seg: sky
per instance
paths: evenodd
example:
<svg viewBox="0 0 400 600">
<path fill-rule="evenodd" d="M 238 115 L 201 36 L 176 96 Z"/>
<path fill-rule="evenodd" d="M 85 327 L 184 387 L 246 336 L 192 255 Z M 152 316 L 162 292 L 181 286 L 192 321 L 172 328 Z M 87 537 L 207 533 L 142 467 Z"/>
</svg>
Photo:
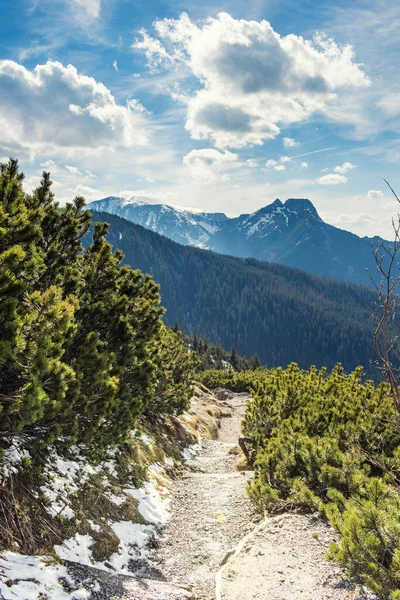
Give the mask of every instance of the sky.
<svg viewBox="0 0 400 600">
<path fill-rule="evenodd" d="M 397 72 L 400 56 L 400 4 L 379 0 L 319 0 L 206 0 L 202 3 L 185 0 L 1 0 L 0 7 L 0 162 L 13 155 L 19 159 L 27 191 L 36 188 L 43 170 L 50 171 L 57 199 L 63 204 L 82 194 L 89 202 L 106 196 L 147 197 L 150 202 L 162 202 L 234 216 L 255 211 L 279 198 L 310 198 L 325 221 L 361 235 L 391 237 L 391 218 L 399 208 L 384 179 L 400 192 L 400 79 Z"/>
</svg>

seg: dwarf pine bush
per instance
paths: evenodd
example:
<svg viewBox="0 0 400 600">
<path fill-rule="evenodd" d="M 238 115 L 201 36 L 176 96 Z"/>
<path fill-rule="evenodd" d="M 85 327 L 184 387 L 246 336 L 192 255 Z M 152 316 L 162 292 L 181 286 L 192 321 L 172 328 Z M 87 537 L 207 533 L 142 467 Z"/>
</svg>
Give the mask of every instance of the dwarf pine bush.
<svg viewBox="0 0 400 600">
<path fill-rule="evenodd" d="M 16 160 L 0 165 L 0 435 L 10 441 L 16 434 L 45 442 L 56 439 L 68 445 L 74 442 L 94 443 L 99 448 L 122 440 L 151 402 L 153 414 L 178 413 L 186 408 L 191 388 L 193 360 L 181 339 L 163 326 L 158 285 L 149 276 L 120 264 L 124 256 L 107 242 L 108 224 L 95 223 L 91 242 L 85 250 L 80 240 L 90 231 L 91 215 L 84 207 L 84 199 L 79 196 L 62 208 L 54 201 L 49 173 L 44 173 L 40 186 L 31 194 L 26 194 L 22 188 L 23 178 Z"/>
<path fill-rule="evenodd" d="M 253 372 L 229 373 L 223 371 L 205 372 L 202 381 L 214 387 L 226 386 L 237 391 L 249 390 L 254 398 L 248 403 L 242 429 L 244 434 L 253 438 L 256 447 L 255 478 L 247 490 L 259 508 L 271 511 L 292 509 L 318 511 L 327 516 L 340 535 L 340 541 L 330 547 L 330 556 L 347 566 L 350 572 L 360 578 L 382 598 L 400 599 L 400 424 L 386 383 L 375 386 L 372 381 L 362 382 L 363 372 L 360 367 L 347 376 L 338 364 L 329 375 L 325 369 L 300 370 L 296 364 L 292 364 L 286 369 L 259 369 Z"/>
</svg>

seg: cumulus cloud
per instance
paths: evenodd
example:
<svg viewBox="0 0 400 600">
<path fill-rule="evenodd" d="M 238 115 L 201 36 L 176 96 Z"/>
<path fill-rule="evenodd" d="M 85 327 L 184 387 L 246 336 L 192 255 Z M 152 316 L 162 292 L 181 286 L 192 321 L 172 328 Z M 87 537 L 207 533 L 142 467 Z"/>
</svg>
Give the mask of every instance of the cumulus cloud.
<svg viewBox="0 0 400 600">
<path fill-rule="evenodd" d="M 285 164 L 291 161 L 291 158 L 286 156 L 281 156 L 283 157 L 280 157 L 279 161 L 272 159 L 267 160 L 266 165 L 267 168 L 273 168 L 277 171 L 282 171 L 286 169 Z"/>
<path fill-rule="evenodd" d="M 219 175 L 221 180 L 226 181 L 229 179 L 223 172 L 225 168 L 229 163 L 235 163 L 238 159 L 238 155 L 227 151 L 221 152 L 214 149 L 201 149 L 197 150 L 193 150 L 183 157 L 183 164 L 188 167 L 191 177 L 198 182 L 209 183 L 215 181 Z"/>
<path fill-rule="evenodd" d="M 284 146 L 290 148 L 295 147 L 299 145 L 299 142 L 292 138 L 288 137 L 284 137 L 283 140 L 283 142 Z"/>
<path fill-rule="evenodd" d="M 100 190 L 91 187 L 86 185 L 80 184 L 79 184 L 72 190 L 73 194 L 74 195 L 80 195 L 85 197 L 88 201 L 93 200 L 99 198 L 100 193 L 101 194 Z"/>
<path fill-rule="evenodd" d="M 301 168 L 308 168 L 308 163 L 305 161 L 304 160 L 301 164 Z"/>
<path fill-rule="evenodd" d="M 50 159 L 40 163 L 40 166 L 44 168 L 49 170 L 51 169 L 56 170 L 54 169 L 59 169 L 59 166 L 52 160 Z"/>
<path fill-rule="evenodd" d="M 378 199 L 383 197 L 384 195 L 384 193 L 380 190 L 369 190 L 367 194 L 367 197 L 370 199 Z"/>
<path fill-rule="evenodd" d="M 198 81 L 200 87 L 187 95 L 187 118 L 186 127 L 194 139 L 209 139 L 219 148 L 238 148 L 251 144 L 259 144 L 278 135 L 282 126 L 303 121 L 315 113 L 328 113 L 338 96 L 345 94 L 352 88 L 367 87 L 370 82 L 357 62 L 351 46 L 340 46 L 332 40 L 319 35 L 311 41 L 295 35 L 280 36 L 267 21 L 237 20 L 223 12 L 215 18 L 209 18 L 196 26 L 184 12 L 179 19 L 163 19 L 155 22 L 156 37 L 151 37 L 145 30 L 141 31 L 142 40 L 134 43 L 133 48 L 145 52 L 150 68 L 184 66 Z"/>
<path fill-rule="evenodd" d="M 0 142 L 8 147 L 27 148 L 32 152 L 44 152 L 48 155 L 61 149 L 75 151 L 97 148 L 129 147 L 147 142 L 145 117 L 139 113 L 136 105 L 118 105 L 108 88 L 93 78 L 80 74 L 73 65 L 63 66 L 60 62 L 49 61 L 45 64 L 38 65 L 31 71 L 18 63 L 3 59 L 0 63 Z"/>
<path fill-rule="evenodd" d="M 66 165 L 65 167 L 71 174 L 81 176 L 82 174 L 80 170 L 77 167 L 73 166 Z"/>
<path fill-rule="evenodd" d="M 256 168 L 258 165 L 258 161 L 254 159 L 248 159 L 247 161 L 246 159 L 246 164 L 251 168 Z"/>
<path fill-rule="evenodd" d="M 345 176 L 337 173 L 332 173 L 323 176 L 317 179 L 317 182 L 322 185 L 337 185 L 346 183 L 349 179 Z"/>
<path fill-rule="evenodd" d="M 355 164 L 354 166 L 351 162 L 345 162 L 340 166 L 336 166 L 334 169 L 335 173 L 344 174 L 355 168 Z"/>
<path fill-rule="evenodd" d="M 163 66 L 172 66 L 178 59 L 177 53 L 169 54 L 166 49 L 159 40 L 149 36 L 145 29 L 141 29 L 139 33 L 142 39 L 134 42 L 132 46 L 135 49 L 144 53 L 146 57 L 148 66 L 149 66 L 151 71 L 156 71 Z"/>
</svg>

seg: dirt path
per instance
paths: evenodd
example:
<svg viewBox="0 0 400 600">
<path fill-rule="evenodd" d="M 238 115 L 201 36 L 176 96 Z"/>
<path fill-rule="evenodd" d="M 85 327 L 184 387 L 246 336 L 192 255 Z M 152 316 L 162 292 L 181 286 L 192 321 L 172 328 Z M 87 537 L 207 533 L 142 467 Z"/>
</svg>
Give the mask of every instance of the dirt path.
<svg viewBox="0 0 400 600">
<path fill-rule="evenodd" d="M 249 396 L 235 393 L 228 401 L 233 410 L 233 417 L 222 419 L 219 440 L 202 440 L 200 455 L 186 463 L 183 476 L 173 481 L 171 489 L 171 515 L 148 559 L 138 562 L 137 577 L 128 577 L 90 570 L 90 577 L 93 582 L 92 600 L 193 600 L 280 600 L 378 600 L 375 596 L 350 581 L 340 567 L 325 561 L 326 550 L 333 536 L 332 529 L 315 516 L 290 514 L 261 520 L 246 494 L 246 482 L 252 476 L 252 472 L 237 472 L 236 467 L 236 456 L 228 452 L 237 443 L 246 403 Z M 87 579 L 88 571 L 76 566 L 82 573 Z M 313 532 L 319 533 L 319 541 L 313 538 Z M 100 582 L 101 586 L 95 591 L 95 587 Z"/>
<path fill-rule="evenodd" d="M 148 576 L 160 578 L 190 587 L 198 598 L 206 600 L 215 600 L 215 575 L 228 552 L 234 548 L 241 538 L 253 529 L 260 518 L 256 513 L 246 494 L 246 482 L 252 472 L 237 472 L 236 467 L 236 456 L 228 453 L 230 449 L 237 444 L 241 423 L 248 395 L 234 395 L 228 402 L 234 412 L 232 418 L 223 418 L 218 440 L 203 440 L 201 444 L 201 453 L 193 460 L 187 462 L 185 474 L 173 483 L 172 490 L 171 517 L 163 533 L 159 546 L 155 549 L 150 558 Z"/>
</svg>

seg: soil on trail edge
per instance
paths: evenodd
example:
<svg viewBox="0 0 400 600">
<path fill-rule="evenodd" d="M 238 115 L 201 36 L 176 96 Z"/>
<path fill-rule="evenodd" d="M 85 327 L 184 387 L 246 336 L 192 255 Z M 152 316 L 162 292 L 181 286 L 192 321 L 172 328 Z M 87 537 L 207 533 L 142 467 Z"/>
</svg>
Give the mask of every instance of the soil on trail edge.
<svg viewBox="0 0 400 600">
<path fill-rule="evenodd" d="M 245 535 L 254 529 L 260 519 L 246 493 L 246 482 L 253 474 L 248 471 L 237 472 L 236 467 L 236 456 L 228 453 L 230 449 L 237 444 L 240 433 L 240 425 L 249 396 L 245 394 L 233 394 L 227 401 L 233 412 L 232 417 L 222 419 L 218 440 L 202 440 L 200 454 L 195 458 L 187 462 L 184 475 L 173 482 L 171 489 L 171 516 L 164 530 L 158 545 L 149 558 L 147 576 L 174 582 L 191 588 L 196 598 L 203 600 L 215 600 L 215 575 L 226 557 Z"/>
<path fill-rule="evenodd" d="M 237 472 L 236 467 L 236 455 L 228 453 L 237 444 L 241 422 L 249 396 L 245 394 L 231 394 L 227 402 L 233 410 L 233 416 L 222 419 L 218 440 L 202 440 L 200 452 L 196 458 L 186 462 L 183 476 L 173 481 L 170 490 L 171 497 L 170 518 L 147 559 L 139 562 L 137 576 L 131 577 L 99 571 L 78 565 L 70 565 L 70 572 L 92 590 L 91 600 L 329 600 L 378 600 L 375 596 L 349 579 L 342 568 L 325 560 L 328 544 L 334 537 L 332 528 L 316 516 L 290 514 L 267 518 L 261 522 L 261 516 L 255 510 L 246 493 L 246 481 L 252 477 L 252 472 Z M 313 533 L 318 533 L 319 540 L 313 539 Z"/>
</svg>

